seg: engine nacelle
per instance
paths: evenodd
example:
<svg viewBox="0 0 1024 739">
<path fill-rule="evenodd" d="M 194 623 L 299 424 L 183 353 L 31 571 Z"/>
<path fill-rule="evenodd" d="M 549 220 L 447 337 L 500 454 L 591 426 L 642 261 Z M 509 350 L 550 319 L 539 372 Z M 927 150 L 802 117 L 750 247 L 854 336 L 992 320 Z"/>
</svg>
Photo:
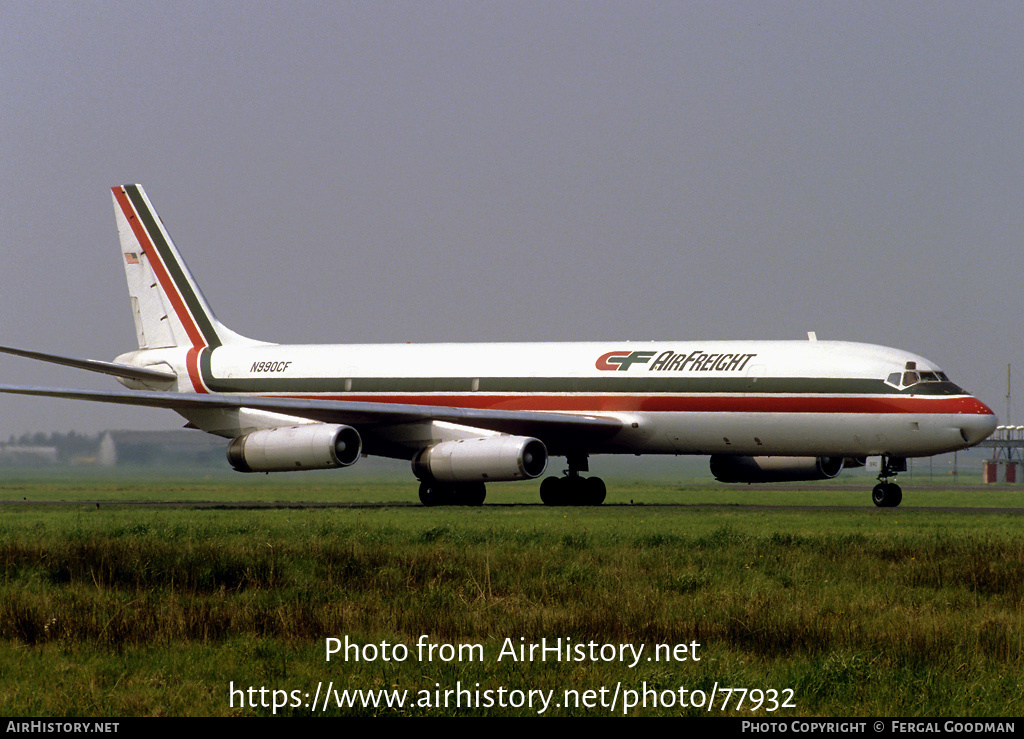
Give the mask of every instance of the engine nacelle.
<svg viewBox="0 0 1024 739">
<path fill-rule="evenodd" d="M 245 472 L 291 471 L 345 467 L 357 462 L 361 452 L 361 438 L 356 429 L 348 426 L 324 424 L 311 424 L 292 427 L 284 427 L 255 431 L 236 438 L 230 444 L 227 451 L 228 461 L 235 470 Z"/>
<path fill-rule="evenodd" d="M 546 468 L 548 457 L 545 445 L 539 439 L 517 436 L 500 435 L 482 438 L 474 438 L 442 442 L 421 451 L 412 461 L 413 473 L 420 479 L 448 482 L 511 481 L 540 477 Z"/>
<path fill-rule="evenodd" d="M 840 456 L 834 457 L 803 457 L 712 455 L 710 459 L 710 470 L 718 481 L 730 483 L 740 482 L 749 483 L 804 481 L 830 479 L 836 477 L 844 468 L 844 458 Z"/>
</svg>

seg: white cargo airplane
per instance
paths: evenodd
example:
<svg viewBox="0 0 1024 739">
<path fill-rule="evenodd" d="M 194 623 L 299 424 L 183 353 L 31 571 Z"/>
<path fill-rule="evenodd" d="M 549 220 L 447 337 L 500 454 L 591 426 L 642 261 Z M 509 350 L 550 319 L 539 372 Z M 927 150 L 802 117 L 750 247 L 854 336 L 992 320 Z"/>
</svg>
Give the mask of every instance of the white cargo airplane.
<svg viewBox="0 0 1024 739">
<path fill-rule="evenodd" d="M 531 479 L 543 475 L 550 456 L 566 457 L 566 471 L 541 483 L 540 496 L 545 504 L 601 504 L 606 487 L 599 477 L 582 478 L 590 454 L 709 454 L 712 474 L 724 483 L 827 479 L 871 456 L 881 456 L 881 474 L 871 496 L 878 507 L 898 506 L 903 492 L 890 478 L 905 468 L 905 459 L 965 449 L 985 439 L 997 425 L 991 409 L 950 381 L 930 360 L 895 349 L 848 342 L 809 341 L 737 341 L 346 345 L 278 345 L 244 338 L 218 322 L 141 186 L 127 185 L 111 189 L 139 347 L 109 363 L 9 348 L 0 351 L 113 375 L 131 391 L 112 392 L 0 386 L 2 392 L 169 408 L 189 420 L 187 426 L 232 439 L 226 452 L 231 466 L 246 473 L 346 467 L 366 454 L 411 460 L 423 504 L 482 504 L 486 482 Z"/>
</svg>

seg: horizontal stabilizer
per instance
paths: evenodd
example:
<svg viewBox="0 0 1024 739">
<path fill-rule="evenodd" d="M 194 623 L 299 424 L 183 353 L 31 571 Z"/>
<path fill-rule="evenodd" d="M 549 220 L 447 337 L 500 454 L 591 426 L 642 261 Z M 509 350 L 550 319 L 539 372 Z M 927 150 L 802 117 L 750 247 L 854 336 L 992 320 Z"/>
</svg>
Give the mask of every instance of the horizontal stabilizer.
<svg viewBox="0 0 1024 739">
<path fill-rule="evenodd" d="M 172 372 L 95 360 L 84 359 L 0 346 L 0 352 L 29 358 L 51 363 L 69 366 L 94 372 L 143 381 L 172 383 L 177 380 L 177 376 Z"/>
</svg>

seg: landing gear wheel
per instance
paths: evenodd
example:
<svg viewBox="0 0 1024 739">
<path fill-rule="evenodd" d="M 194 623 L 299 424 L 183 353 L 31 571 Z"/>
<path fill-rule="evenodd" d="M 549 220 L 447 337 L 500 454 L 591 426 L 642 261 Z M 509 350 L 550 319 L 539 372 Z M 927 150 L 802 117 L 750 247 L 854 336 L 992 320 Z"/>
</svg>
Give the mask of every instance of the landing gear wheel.
<svg viewBox="0 0 1024 739">
<path fill-rule="evenodd" d="M 425 506 L 435 506 L 444 504 L 448 502 L 447 490 L 437 482 L 431 481 L 423 481 L 419 487 L 419 496 L 421 503 Z"/>
<path fill-rule="evenodd" d="M 572 475 L 565 477 L 548 477 L 540 485 L 540 496 L 543 503 L 548 506 L 579 505 L 597 506 L 603 503 L 606 496 L 606 486 L 602 479 L 595 477 L 587 478 Z"/>
<path fill-rule="evenodd" d="M 889 501 L 889 507 L 898 507 L 902 501 L 902 490 L 900 486 L 895 483 L 890 483 Z"/>
<path fill-rule="evenodd" d="M 547 477 L 542 482 L 540 488 L 540 496 L 543 503 L 548 506 L 554 506 L 562 504 L 562 478 L 552 477 Z"/>
<path fill-rule="evenodd" d="M 472 506 L 482 506 L 486 497 L 486 488 L 484 483 L 466 483 L 455 488 L 455 503 L 459 505 Z"/>
<path fill-rule="evenodd" d="M 419 495 L 421 502 L 424 506 L 451 505 L 481 506 L 486 498 L 486 487 L 484 483 L 443 484 L 436 481 L 425 481 L 420 484 Z"/>
<path fill-rule="evenodd" d="M 584 480 L 583 493 L 583 505 L 597 506 L 602 504 L 606 497 L 606 486 L 602 479 L 597 477 L 591 477 Z"/>
<path fill-rule="evenodd" d="M 878 507 L 885 507 L 886 495 L 886 483 L 879 483 L 872 489 L 872 502 Z"/>
<path fill-rule="evenodd" d="M 582 505 L 585 501 L 585 489 L 586 479 L 578 476 L 569 476 L 562 479 L 562 488 L 564 495 L 564 504 L 569 505 Z"/>
<path fill-rule="evenodd" d="M 872 495 L 872 500 L 877 507 L 896 507 L 902 502 L 902 490 L 896 483 L 881 482 L 873 488 Z"/>
</svg>

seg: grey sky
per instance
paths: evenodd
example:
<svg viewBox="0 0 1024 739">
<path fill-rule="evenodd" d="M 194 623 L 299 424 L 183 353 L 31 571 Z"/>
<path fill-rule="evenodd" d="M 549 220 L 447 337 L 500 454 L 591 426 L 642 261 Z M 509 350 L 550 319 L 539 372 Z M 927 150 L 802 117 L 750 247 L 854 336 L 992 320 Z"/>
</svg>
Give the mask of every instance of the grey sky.
<svg viewBox="0 0 1024 739">
<path fill-rule="evenodd" d="M 0 10 L 0 309 L 0 343 L 110 360 L 135 342 L 108 189 L 115 184 L 142 182 L 221 320 L 242 334 L 273 341 L 338 342 L 753 338 L 800 339 L 807 334 L 897 346 L 929 357 L 1003 416 L 1006 364 L 1012 362 L 1024 388 L 1020 326 L 1024 203 L 1024 7 L 1019 3 L 226 3 L 6 2 Z M 26 431 L 173 428 L 182 421 L 170 413 L 41 399 L 0 398 L 0 438 Z M 3 383 L 110 388 L 113 380 L 0 356 Z"/>
</svg>

